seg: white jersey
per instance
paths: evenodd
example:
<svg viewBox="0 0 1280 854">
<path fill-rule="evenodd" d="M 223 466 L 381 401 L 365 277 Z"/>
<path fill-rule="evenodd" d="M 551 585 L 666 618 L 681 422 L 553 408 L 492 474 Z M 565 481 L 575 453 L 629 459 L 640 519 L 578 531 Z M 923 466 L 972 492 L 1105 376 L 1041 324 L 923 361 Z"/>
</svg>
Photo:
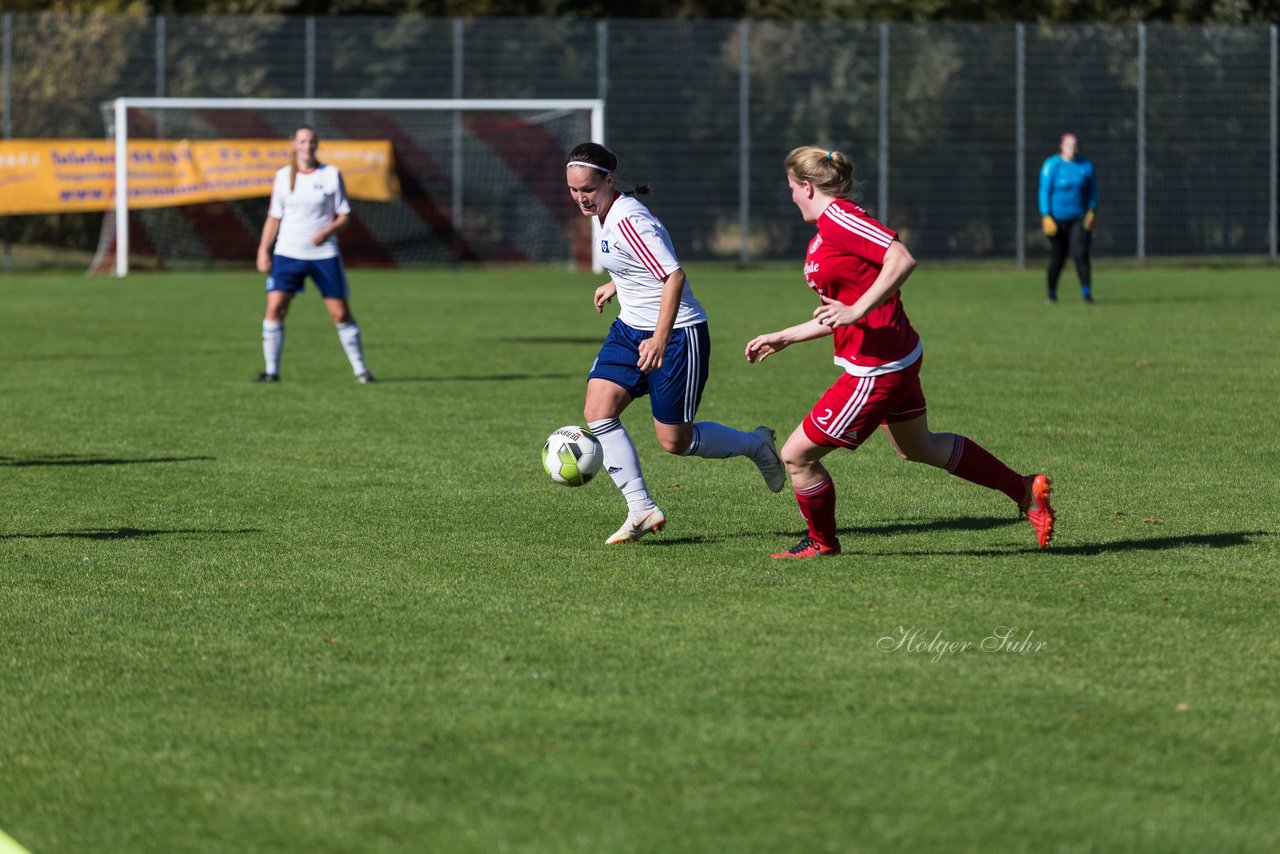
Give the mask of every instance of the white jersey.
<svg viewBox="0 0 1280 854">
<path fill-rule="evenodd" d="M 351 210 L 341 175 L 337 167 L 321 164 L 315 170 L 297 172 L 292 192 L 290 188 L 290 166 L 285 166 L 276 172 L 268 215 L 281 220 L 274 252 L 288 258 L 302 260 L 320 260 L 336 257 L 339 253 L 336 235 L 332 235 L 319 246 L 313 245 L 313 238 L 320 231 L 329 226 L 338 215 L 349 214 Z"/>
<path fill-rule="evenodd" d="M 649 331 L 656 328 L 659 317 L 664 280 L 681 267 L 666 229 L 643 203 L 628 195 L 620 195 L 614 200 L 601 227 L 601 262 L 616 284 L 621 320 L 632 328 Z M 705 322 L 706 315 L 686 279 L 673 328 L 682 328 Z"/>
</svg>

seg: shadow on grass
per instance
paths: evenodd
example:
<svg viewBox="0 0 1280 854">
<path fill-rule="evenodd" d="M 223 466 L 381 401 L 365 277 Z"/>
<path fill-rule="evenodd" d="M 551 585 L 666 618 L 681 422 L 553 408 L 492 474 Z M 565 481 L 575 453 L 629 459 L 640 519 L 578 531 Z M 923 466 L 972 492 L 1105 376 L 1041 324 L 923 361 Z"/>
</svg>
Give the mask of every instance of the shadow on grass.
<svg viewBox="0 0 1280 854">
<path fill-rule="evenodd" d="M 1250 545 L 1254 537 L 1271 537 L 1277 534 L 1272 531 L 1242 531 L 1208 534 L 1194 534 L 1144 539 L 1132 539 L 1070 545 L 1052 545 L 1043 550 L 1035 546 L 1007 549 L 938 550 L 918 549 L 896 551 L 892 553 L 907 556 L 963 556 L 996 557 L 1041 553 L 1076 556 L 1091 556 L 1119 552 L 1150 552 L 1189 547 L 1232 548 Z M 859 551 L 842 544 L 844 554 L 883 555 L 885 551 Z"/>
<path fill-rule="evenodd" d="M 217 535 L 261 533 L 263 529 L 140 529 L 125 527 L 118 528 L 94 528 L 57 532 L 22 534 L 0 534 L 0 540 L 69 538 L 101 541 L 134 539 L 148 537 L 191 534 L 198 535 Z"/>
<path fill-rule="evenodd" d="M 840 527 L 837 532 L 841 536 L 881 536 L 906 533 L 917 533 L 948 530 L 955 531 L 981 531 L 1022 523 L 1021 518 L 1001 517 L 969 517 L 940 519 L 929 521 L 892 523 L 870 526 Z M 721 541 L 725 539 L 759 535 L 759 531 L 745 530 L 740 533 L 724 535 L 696 535 L 648 540 L 655 545 L 686 545 Z M 771 532 L 782 539 L 791 538 L 797 540 L 806 534 L 800 529 Z"/>
<path fill-rule="evenodd" d="M 0 466 L 20 467 L 41 466 L 83 466 L 189 462 L 194 461 L 215 461 L 217 457 L 205 456 L 161 457 L 145 458 L 118 458 L 71 454 L 59 454 L 27 459 L 0 456 Z"/>
<path fill-rule="evenodd" d="M 547 379 L 567 379 L 581 376 L 585 378 L 585 374 L 559 373 L 547 373 L 545 374 L 502 374 L 480 375 L 461 375 L 426 377 L 379 378 L 378 384 L 405 383 L 475 382 L 506 381 L 517 381 Z"/>
<path fill-rule="evenodd" d="M 1232 548 L 1250 545 L 1253 538 L 1278 536 L 1275 531 L 1245 531 L 1198 534 L 1065 545 L 1053 545 L 1043 550 L 1034 545 L 1024 547 L 953 550 L 911 549 L 859 549 L 855 537 L 936 531 L 981 531 L 1012 525 L 1024 524 L 1022 520 L 1005 517 L 976 517 L 971 518 L 944 519 L 917 523 L 892 523 L 882 525 L 838 528 L 839 536 L 850 538 L 842 541 L 842 554 L 847 555 L 880 556 L 888 554 L 919 557 L 946 556 L 1006 557 L 1044 552 L 1049 554 L 1069 556 L 1090 556 L 1118 552 L 1150 552 L 1189 547 Z M 732 538 L 757 536 L 759 532 L 745 530 L 740 533 L 721 535 L 695 535 L 668 538 L 659 536 L 645 540 L 645 544 L 656 546 L 692 545 L 718 542 Z M 804 537 L 804 530 L 773 531 L 782 540 Z M 1033 539 L 1028 526 L 1028 538 Z"/>
</svg>

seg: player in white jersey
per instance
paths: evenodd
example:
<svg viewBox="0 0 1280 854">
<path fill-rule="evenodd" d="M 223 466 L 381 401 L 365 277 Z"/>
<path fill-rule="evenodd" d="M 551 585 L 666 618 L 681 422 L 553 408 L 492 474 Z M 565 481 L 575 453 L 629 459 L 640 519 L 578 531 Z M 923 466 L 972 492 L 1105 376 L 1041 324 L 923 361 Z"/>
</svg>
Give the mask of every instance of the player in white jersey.
<svg viewBox="0 0 1280 854">
<path fill-rule="evenodd" d="M 588 375 L 584 414 L 588 427 L 603 445 L 605 467 L 628 502 L 628 520 L 605 542 L 612 544 L 634 541 L 665 526 L 666 515 L 658 508 L 645 482 L 634 443 L 619 418 L 633 399 L 649 394 L 657 439 L 668 453 L 706 458 L 749 457 L 757 465 L 770 491 L 780 492 L 786 480 L 771 428 L 761 426 L 748 433 L 713 422 L 693 422 L 707 378 L 710 348 L 706 314 L 694 296 L 663 224 L 633 195 L 650 191 L 646 185 L 624 192 L 616 188 L 617 157 L 602 145 L 586 142 L 571 151 L 565 170 L 571 196 L 583 215 L 597 217 L 601 227 L 600 257 L 612 280 L 594 290 L 594 305 L 598 313 L 616 296 L 621 309 Z"/>
<path fill-rule="evenodd" d="M 340 172 L 335 166 L 319 163 L 315 156 L 319 140 L 314 128 L 302 125 L 290 136 L 294 162 L 276 172 L 269 209 L 258 249 L 257 269 L 268 274 L 266 311 L 262 326 L 265 370 L 256 377 L 258 382 L 279 382 L 279 367 L 284 341 L 284 321 L 294 296 L 304 290 L 306 277 L 310 276 L 323 297 L 357 381 L 365 385 L 376 380 L 365 364 L 360 331 L 348 305 L 349 288 L 335 235 L 349 224 L 351 209 Z"/>
</svg>

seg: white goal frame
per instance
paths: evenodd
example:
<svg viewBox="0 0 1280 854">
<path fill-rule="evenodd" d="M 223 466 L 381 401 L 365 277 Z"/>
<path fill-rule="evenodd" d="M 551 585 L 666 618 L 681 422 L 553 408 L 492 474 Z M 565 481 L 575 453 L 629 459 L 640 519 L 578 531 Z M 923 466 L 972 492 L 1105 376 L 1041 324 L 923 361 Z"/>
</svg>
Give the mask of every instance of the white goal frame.
<svg viewBox="0 0 1280 854">
<path fill-rule="evenodd" d="M 115 183 L 116 277 L 125 277 L 129 272 L 128 173 L 128 108 L 226 110 L 261 109 L 399 111 L 421 110 L 446 112 L 487 111 L 580 110 L 589 112 L 591 141 L 604 144 L 604 101 L 599 99 L 365 99 L 121 97 L 109 102 L 113 110 L 115 151 Z M 454 145 L 454 201 L 460 199 L 461 147 Z M 593 270 L 598 273 L 603 269 L 599 261 L 599 222 L 592 217 L 593 248 Z"/>
</svg>

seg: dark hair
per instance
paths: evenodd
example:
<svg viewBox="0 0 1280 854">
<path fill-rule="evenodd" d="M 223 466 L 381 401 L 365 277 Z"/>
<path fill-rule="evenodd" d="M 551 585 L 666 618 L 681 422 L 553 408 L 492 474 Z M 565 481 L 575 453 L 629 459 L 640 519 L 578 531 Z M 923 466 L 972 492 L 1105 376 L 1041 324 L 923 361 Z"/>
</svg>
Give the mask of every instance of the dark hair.
<svg viewBox="0 0 1280 854">
<path fill-rule="evenodd" d="M 611 151 L 601 144 L 590 142 L 578 145 L 570 152 L 565 165 L 575 162 L 590 164 L 600 170 L 613 174 L 618 172 L 618 159 Z M 629 195 L 647 194 L 651 192 L 651 187 L 645 183 L 620 191 Z"/>
</svg>

